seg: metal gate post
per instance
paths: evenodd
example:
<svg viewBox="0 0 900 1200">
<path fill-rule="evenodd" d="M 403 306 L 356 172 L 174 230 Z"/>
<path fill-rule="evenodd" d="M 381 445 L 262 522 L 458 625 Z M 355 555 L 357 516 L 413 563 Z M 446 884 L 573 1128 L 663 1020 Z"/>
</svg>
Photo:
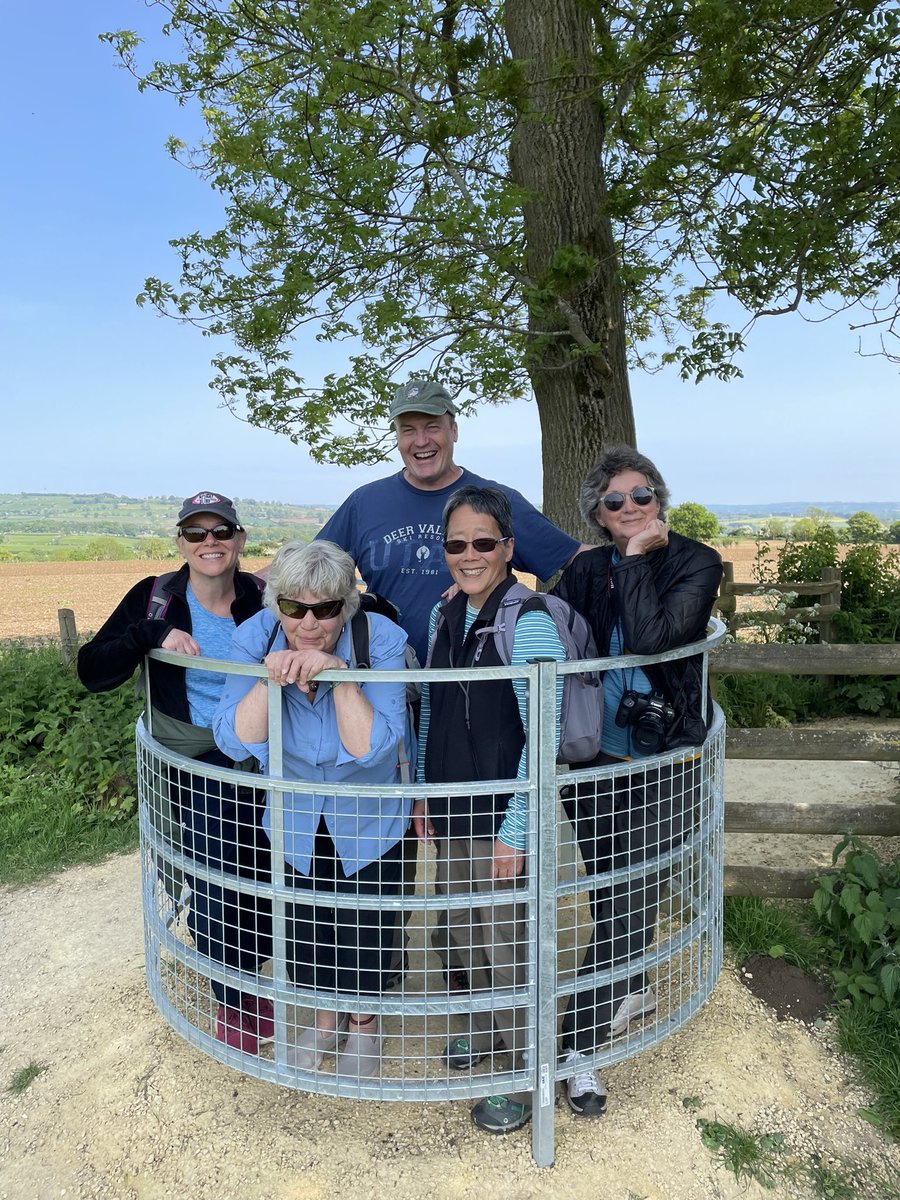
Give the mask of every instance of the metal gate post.
<svg viewBox="0 0 900 1200">
<path fill-rule="evenodd" d="M 553 660 L 538 662 L 537 700 L 532 710 L 537 716 L 537 820 L 531 823 L 537 834 L 532 853 L 532 868 L 536 873 L 536 921 L 531 924 L 537 931 L 536 962 L 537 991 L 535 1015 L 535 1036 L 536 1062 L 534 1068 L 532 1151 L 535 1162 L 539 1167 L 553 1166 L 555 1154 L 554 1138 L 557 1005 L 556 987 L 557 925 L 556 895 L 557 885 L 557 817 L 556 752 L 557 746 L 556 697 L 557 665 Z"/>
<path fill-rule="evenodd" d="M 284 778 L 282 717 L 283 713 L 282 689 L 274 684 L 268 684 L 267 705 L 269 757 L 268 772 L 270 814 L 271 874 L 274 893 L 272 907 L 274 1011 L 278 1044 L 284 1045 L 287 1037 L 287 1004 L 283 998 L 288 992 L 292 982 L 287 974 L 286 919 L 284 838 L 284 792 L 277 782 Z"/>
</svg>

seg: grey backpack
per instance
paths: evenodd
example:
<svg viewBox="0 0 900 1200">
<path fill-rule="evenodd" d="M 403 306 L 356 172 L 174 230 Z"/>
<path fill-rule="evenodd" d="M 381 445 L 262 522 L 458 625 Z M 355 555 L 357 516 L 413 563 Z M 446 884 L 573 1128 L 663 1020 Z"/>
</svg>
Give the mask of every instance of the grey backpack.
<svg viewBox="0 0 900 1200">
<path fill-rule="evenodd" d="M 499 659 L 505 666 L 510 664 L 517 620 L 525 604 L 530 610 L 544 609 L 553 620 L 567 660 L 574 661 L 598 658 L 596 645 L 587 621 L 565 601 L 558 597 L 533 591 L 525 585 L 517 582 L 509 588 L 498 607 L 494 624 L 478 630 L 480 641 L 473 660 L 473 665 L 479 661 L 487 636 L 492 636 Z M 603 711 L 603 691 L 599 672 L 572 672 L 564 676 L 557 754 L 557 763 L 575 764 L 593 759 L 600 751 Z M 444 615 L 439 608 L 437 618 L 439 627 Z"/>
</svg>

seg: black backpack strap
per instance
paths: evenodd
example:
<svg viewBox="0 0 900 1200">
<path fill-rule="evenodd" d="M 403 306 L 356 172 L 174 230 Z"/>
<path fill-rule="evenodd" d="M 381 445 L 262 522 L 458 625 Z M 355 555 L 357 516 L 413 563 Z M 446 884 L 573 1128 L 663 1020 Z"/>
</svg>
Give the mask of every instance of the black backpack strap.
<svg viewBox="0 0 900 1200">
<path fill-rule="evenodd" d="M 399 609 L 385 597 L 370 591 L 360 592 L 360 607 L 364 612 L 374 613 L 384 616 L 396 624 L 401 624 L 401 615 Z"/>
<path fill-rule="evenodd" d="M 269 636 L 263 658 L 264 659 L 271 650 L 281 628 L 281 623 L 277 619 Z"/>
<path fill-rule="evenodd" d="M 351 668 L 371 669 L 369 623 L 366 611 L 361 607 L 353 616 L 350 623 L 351 633 Z"/>
</svg>

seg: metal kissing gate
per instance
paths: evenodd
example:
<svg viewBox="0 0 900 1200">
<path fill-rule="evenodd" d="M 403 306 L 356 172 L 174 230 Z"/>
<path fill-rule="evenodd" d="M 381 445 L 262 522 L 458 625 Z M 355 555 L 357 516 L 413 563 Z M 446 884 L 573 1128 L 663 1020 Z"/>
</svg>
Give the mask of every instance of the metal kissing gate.
<svg viewBox="0 0 900 1200">
<path fill-rule="evenodd" d="M 354 888 L 353 878 L 311 887 L 284 860 L 285 810 L 314 795 L 352 800 L 361 814 L 399 797 L 426 798 L 435 785 L 361 786 L 284 778 L 282 766 L 281 690 L 269 687 L 269 775 L 219 768 L 172 752 L 157 742 L 142 718 L 137 728 L 143 908 L 147 979 L 151 997 L 165 1021 L 191 1045 L 235 1070 L 300 1091 L 360 1099 L 450 1101 L 530 1092 L 533 1106 L 532 1149 L 537 1165 L 551 1165 L 554 1157 L 554 1099 L 557 1085 L 576 1070 L 563 1051 L 575 1045 L 598 1071 L 637 1054 L 678 1030 L 704 1004 L 719 976 L 722 953 L 724 719 L 717 707 L 704 745 L 576 772 L 556 766 L 556 675 L 579 669 L 623 670 L 626 660 L 613 658 L 581 663 L 536 662 L 523 667 L 418 672 L 428 680 L 524 679 L 528 688 L 527 780 L 479 782 L 479 794 L 519 792 L 527 799 L 530 851 L 519 879 L 480 886 L 457 875 L 448 895 L 447 873 L 434 848 L 407 838 L 407 874 L 404 889 Z M 377 988 L 355 985 L 342 991 L 310 985 L 297 964 L 305 951 L 300 929 L 337 941 L 349 930 L 391 929 L 394 960 Z M 340 1065 L 340 1044 L 313 1063 L 299 1050 L 314 1024 L 314 1012 L 376 1014 L 382 1037 L 378 1071 L 349 1073 Z M 627 656 L 627 668 L 702 654 L 704 694 L 708 652 L 724 638 L 724 627 L 715 620 L 705 641 L 657 656 Z M 266 668 L 154 651 L 150 660 L 264 677 Z M 461 1036 L 474 1043 L 491 1027 L 497 1042 L 473 1065 L 452 1063 L 447 1046 Z M 223 1015 L 230 1004 L 253 1014 L 257 1038 L 223 1037 Z M 502 934 L 508 955 L 494 973 L 482 969 L 484 945 Z M 410 672 L 350 672 L 359 682 L 408 680 Z M 465 797 L 473 785 L 445 784 L 442 794 Z M 222 832 L 226 819 L 236 822 L 238 851 Z M 269 838 L 259 831 L 258 816 L 269 806 Z"/>
</svg>

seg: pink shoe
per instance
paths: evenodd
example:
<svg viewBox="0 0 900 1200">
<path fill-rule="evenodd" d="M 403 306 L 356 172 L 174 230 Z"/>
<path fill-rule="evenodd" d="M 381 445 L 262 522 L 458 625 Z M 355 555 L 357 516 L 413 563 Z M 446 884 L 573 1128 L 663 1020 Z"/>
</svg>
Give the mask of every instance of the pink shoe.
<svg viewBox="0 0 900 1200">
<path fill-rule="evenodd" d="M 258 1055 L 259 1043 L 256 1018 L 251 1013 L 219 1005 L 216 1022 L 216 1038 L 227 1045 L 248 1054 Z"/>
</svg>

